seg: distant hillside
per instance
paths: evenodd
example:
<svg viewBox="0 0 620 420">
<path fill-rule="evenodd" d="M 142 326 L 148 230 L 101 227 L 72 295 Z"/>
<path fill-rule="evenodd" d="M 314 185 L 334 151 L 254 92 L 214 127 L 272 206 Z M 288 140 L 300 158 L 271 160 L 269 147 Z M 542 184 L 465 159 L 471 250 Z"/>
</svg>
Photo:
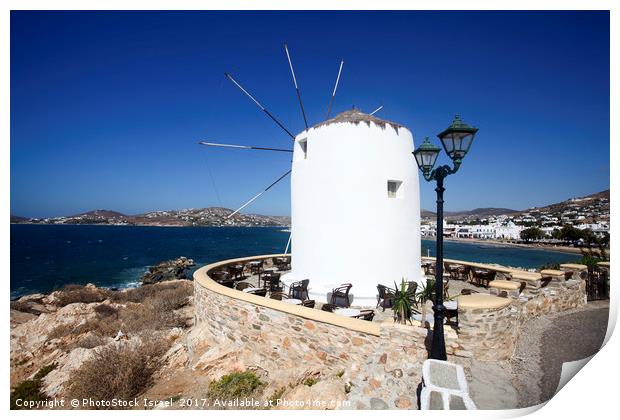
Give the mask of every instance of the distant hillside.
<svg viewBox="0 0 620 420">
<path fill-rule="evenodd" d="M 10 218 L 10 223 L 18 223 L 27 221 L 28 219 L 24 217 L 13 215 L 11 215 Z"/>
<path fill-rule="evenodd" d="M 567 200 L 541 207 L 534 207 L 523 211 L 520 213 L 526 213 L 537 212 L 557 214 L 568 211 L 575 211 L 577 212 L 585 208 L 594 208 L 601 212 L 609 213 L 610 190 L 606 190 L 586 196 L 571 198 Z"/>
<path fill-rule="evenodd" d="M 227 218 L 234 210 L 217 207 L 177 210 L 156 211 L 135 215 L 126 215 L 119 212 L 108 210 L 94 210 L 76 215 L 48 218 L 25 218 L 11 215 L 11 223 L 42 224 L 82 224 L 157 226 L 285 226 L 290 225 L 290 218 L 285 216 L 269 216 L 253 214 L 237 214 L 231 218 Z"/>
<path fill-rule="evenodd" d="M 453 212 L 445 211 L 444 214 L 447 217 L 478 218 L 482 218 L 491 216 L 504 215 L 519 213 L 518 210 L 509 209 L 505 208 L 476 208 L 476 209 L 465 211 L 455 211 Z M 426 218 L 436 217 L 436 213 L 428 210 L 421 210 L 421 217 Z"/>
<path fill-rule="evenodd" d="M 547 205 L 542 207 L 535 207 L 524 210 L 516 210 L 505 208 L 478 208 L 467 211 L 460 211 L 444 212 L 446 217 L 469 220 L 480 218 L 487 218 L 493 216 L 507 215 L 516 217 L 522 215 L 532 213 L 541 213 L 548 214 L 552 217 L 556 217 L 561 218 L 562 214 L 567 211 L 573 211 L 576 213 L 588 213 L 594 215 L 602 215 L 609 214 L 609 210 L 610 190 L 605 190 L 588 196 L 571 198 L 561 202 Z M 422 209 L 421 214 L 422 218 L 430 219 L 436 217 L 436 213 L 428 210 Z"/>
</svg>

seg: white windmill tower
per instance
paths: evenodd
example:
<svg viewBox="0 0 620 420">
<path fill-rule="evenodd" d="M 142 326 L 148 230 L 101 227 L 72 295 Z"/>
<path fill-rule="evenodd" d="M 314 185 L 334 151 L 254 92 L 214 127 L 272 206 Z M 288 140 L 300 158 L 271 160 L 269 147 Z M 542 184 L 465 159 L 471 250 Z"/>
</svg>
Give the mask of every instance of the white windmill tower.
<svg viewBox="0 0 620 420">
<path fill-rule="evenodd" d="M 300 133 L 296 138 L 293 158 L 291 188 L 292 222 L 292 272 L 286 277 L 293 279 L 310 279 L 310 297 L 324 302 L 328 292 L 343 283 L 351 283 L 355 304 L 365 306 L 376 304 L 377 283 L 391 285 L 404 279 L 420 283 L 420 211 L 418 173 L 412 152 L 414 148 L 411 131 L 397 124 L 382 120 L 352 109 Z"/>
<path fill-rule="evenodd" d="M 292 271 L 285 276 L 285 282 L 309 279 L 310 298 L 325 302 L 328 292 L 343 283 L 352 283 L 353 305 L 374 306 L 377 301 L 377 284 L 391 285 L 402 280 L 421 282 L 420 261 L 421 257 L 419 188 L 417 167 L 412 153 L 414 149 L 412 133 L 405 127 L 373 116 L 381 107 L 369 115 L 353 109 L 309 128 L 289 54 L 285 44 L 286 52 L 306 127 L 304 131 L 295 136 L 228 74 L 226 76 L 294 140 L 293 150 L 229 145 L 201 142 L 207 145 L 293 152 L 292 168 L 281 177 L 234 212 L 229 217 L 248 205 L 291 172 L 291 215 Z M 336 92 L 342 69 L 342 60 L 328 110 L 328 117 Z"/>
</svg>

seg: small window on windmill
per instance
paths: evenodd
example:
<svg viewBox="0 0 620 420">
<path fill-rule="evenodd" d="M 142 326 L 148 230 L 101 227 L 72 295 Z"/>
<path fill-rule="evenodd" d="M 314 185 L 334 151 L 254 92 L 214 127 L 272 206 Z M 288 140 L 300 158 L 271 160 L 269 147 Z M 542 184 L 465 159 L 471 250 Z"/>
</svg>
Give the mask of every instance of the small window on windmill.
<svg viewBox="0 0 620 420">
<path fill-rule="evenodd" d="M 303 154 L 303 159 L 307 159 L 307 138 L 306 138 L 299 140 L 299 143 L 300 149 Z"/>
<path fill-rule="evenodd" d="M 388 197 L 391 198 L 399 198 L 401 195 L 400 188 L 402 184 L 402 181 L 392 180 L 388 180 L 387 183 L 387 189 Z"/>
</svg>

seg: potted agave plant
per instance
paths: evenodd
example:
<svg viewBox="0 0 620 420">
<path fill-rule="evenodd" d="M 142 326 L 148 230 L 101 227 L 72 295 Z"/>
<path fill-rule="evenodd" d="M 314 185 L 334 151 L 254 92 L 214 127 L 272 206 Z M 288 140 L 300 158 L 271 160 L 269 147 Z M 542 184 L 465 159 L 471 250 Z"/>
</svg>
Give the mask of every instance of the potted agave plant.
<svg viewBox="0 0 620 420">
<path fill-rule="evenodd" d="M 400 287 L 395 283 L 395 288 L 392 307 L 394 320 L 396 323 L 406 324 L 408 320 L 411 324 L 412 307 L 412 303 L 415 299 L 415 291 L 409 289 L 409 285 L 403 278 Z"/>
<path fill-rule="evenodd" d="M 425 327 L 426 318 L 427 310 L 427 301 L 432 301 L 434 294 L 435 284 L 434 280 L 429 279 L 426 284 L 415 296 L 416 304 L 420 305 L 421 311 L 421 317 L 420 326 Z"/>
</svg>

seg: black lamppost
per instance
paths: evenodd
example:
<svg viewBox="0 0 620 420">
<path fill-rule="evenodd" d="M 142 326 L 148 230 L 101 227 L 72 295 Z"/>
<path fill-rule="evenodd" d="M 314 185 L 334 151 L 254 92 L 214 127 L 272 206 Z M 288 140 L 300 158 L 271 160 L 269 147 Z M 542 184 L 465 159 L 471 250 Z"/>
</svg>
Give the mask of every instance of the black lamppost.
<svg viewBox="0 0 620 420">
<path fill-rule="evenodd" d="M 436 180 L 437 204 L 436 255 L 435 285 L 434 322 L 432 343 L 430 359 L 447 360 L 445 345 L 443 326 L 445 314 L 445 307 L 443 303 L 443 204 L 444 180 L 447 176 L 457 172 L 465 156 L 469 150 L 478 129 L 471 126 L 461 121 L 458 113 L 449 127 L 438 135 L 447 154 L 453 162 L 453 166 L 443 165 L 433 170 L 436 160 L 441 149 L 431 144 L 428 138 L 413 152 L 418 166 L 422 172 L 426 181 Z"/>
</svg>

